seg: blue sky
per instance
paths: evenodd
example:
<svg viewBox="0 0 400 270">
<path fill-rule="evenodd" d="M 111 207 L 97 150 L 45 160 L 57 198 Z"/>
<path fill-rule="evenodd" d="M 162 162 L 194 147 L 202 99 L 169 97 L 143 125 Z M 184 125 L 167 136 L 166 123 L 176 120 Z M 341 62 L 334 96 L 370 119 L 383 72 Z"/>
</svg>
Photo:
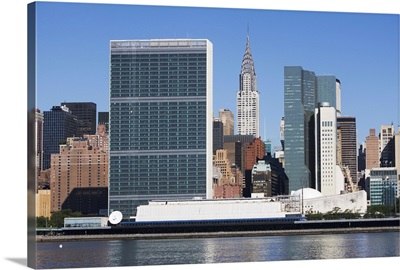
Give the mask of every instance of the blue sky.
<svg viewBox="0 0 400 270">
<path fill-rule="evenodd" d="M 241 63 L 245 49 L 246 37 L 249 33 L 260 95 L 261 136 L 272 140 L 274 146 L 279 144 L 279 125 L 283 112 L 283 67 L 290 65 L 298 65 L 319 75 L 335 75 L 342 83 L 342 115 L 356 116 L 359 142 L 364 141 L 370 128 L 380 129 L 380 125 L 394 123 L 396 130 L 399 122 L 399 15 L 332 12 L 266 10 L 229 8 L 196 8 L 130 5 L 58 3 L 40 2 L 37 11 L 37 90 L 37 107 L 44 112 L 62 102 L 91 101 L 97 103 L 97 111 L 108 111 L 109 71 L 109 41 L 126 39 L 175 38 L 207 38 L 213 43 L 214 61 L 213 107 L 216 117 L 219 109 L 226 108 L 236 113 L 236 101 Z"/>
<path fill-rule="evenodd" d="M 398 14 L 386 25 L 366 22 L 369 26 L 364 29 L 365 34 L 363 40 L 368 40 L 369 36 L 384 35 L 394 40 L 384 39 L 383 43 L 394 47 L 381 49 L 373 42 L 362 43 L 349 53 L 335 52 L 340 58 L 331 57 L 330 62 L 319 60 L 321 54 L 313 58 L 314 52 L 306 54 L 294 48 L 294 41 L 289 55 L 288 48 L 283 54 L 281 49 L 289 46 L 283 37 L 289 37 L 289 31 L 281 33 L 273 38 L 267 31 L 279 32 L 279 27 L 292 24 L 292 32 L 302 21 L 281 17 L 281 22 L 270 22 L 257 30 L 257 23 L 262 19 L 236 17 L 232 19 L 217 18 L 219 25 L 213 26 L 207 22 L 208 18 L 201 18 L 202 28 L 210 32 L 218 30 L 213 36 L 215 60 L 218 54 L 222 63 L 215 62 L 220 68 L 215 68 L 214 79 L 214 91 L 229 92 L 237 90 L 241 59 L 244 52 L 247 23 L 249 23 L 253 54 L 262 98 L 270 97 L 270 101 L 265 101 L 262 109 L 271 115 L 267 131 L 278 134 L 277 125 L 283 110 L 283 65 L 302 65 L 304 69 L 315 70 L 317 74 L 331 73 L 341 78 L 343 86 L 343 112 L 349 115 L 356 114 L 360 133 L 366 133 L 369 127 L 378 128 L 381 122 L 389 122 L 388 118 L 398 118 L 399 99 L 395 96 L 398 91 L 398 65 L 392 63 L 398 60 L 398 29 L 388 30 L 398 25 Z M 27 189 L 27 159 L 21 157 L 27 148 L 27 6 L 32 0 L 25 1 L 5 0 L 0 2 L 0 24 L 1 34 L 0 51 L 3 68 L 1 72 L 3 100 L 0 108 L 3 116 L 1 125 L 7 128 L 7 132 L 1 132 L 3 157 L 2 161 L 4 179 L 8 179 L 6 188 L 2 188 L 1 205 L 12 205 L 13 219 L 12 230 L 1 230 L 3 243 L 16 243 L 3 249 L 0 264 L 5 269 L 25 269 L 27 245 L 26 230 L 27 196 L 23 196 Z M 92 96 L 102 110 L 105 105 L 99 105 L 107 97 L 108 79 L 101 76 L 108 74 L 108 56 L 104 59 L 103 51 L 108 52 L 108 45 L 98 45 L 109 37 L 99 38 L 102 33 L 116 35 L 117 27 L 106 21 L 107 12 L 98 21 L 89 18 L 96 13 L 92 11 L 83 15 L 76 11 L 71 15 L 77 23 L 85 16 L 89 17 L 84 21 L 100 26 L 85 32 L 96 35 L 79 35 L 79 30 L 67 25 L 62 27 L 58 25 L 68 13 L 59 13 L 46 23 L 55 27 L 54 32 L 44 31 L 41 37 L 47 37 L 47 42 L 40 40 L 41 53 L 38 65 L 40 90 L 38 94 L 38 105 L 45 109 L 66 99 L 75 91 L 85 94 L 88 89 L 96 89 L 96 94 Z M 257 0 L 235 1 L 211 0 L 84 0 L 90 2 L 142 4 L 212 6 L 301 10 L 323 10 L 349 12 L 373 12 L 400 14 L 398 0 L 301 0 L 275 0 L 261 1 Z M 335 260 L 335 266 L 340 269 L 376 269 L 384 265 L 399 265 L 400 257 L 386 257 L 355 260 Z M 42 47 L 53 40 L 52 46 L 59 47 L 61 43 L 66 50 L 71 40 L 76 40 L 74 33 L 68 35 L 73 29 L 78 36 L 84 37 L 80 45 L 85 47 L 84 53 L 77 56 L 62 53 L 51 57 L 52 49 Z M 351 19 L 345 27 L 331 27 L 332 36 L 325 42 L 343 43 L 343 46 L 331 46 L 336 49 L 345 47 L 345 43 L 356 44 L 353 39 L 354 33 L 346 33 L 359 20 Z M 332 266 L 330 260 L 293 261 L 298 268 L 319 269 Z M 145 32 L 150 27 L 143 28 L 143 23 L 129 25 L 128 34 L 119 33 L 118 38 L 142 38 L 140 31 Z M 264 263 L 242 263 L 246 267 L 276 267 L 284 269 L 294 265 L 288 262 L 266 262 Z M 171 33 L 166 32 L 162 33 L 166 38 L 171 36 L 196 37 L 194 33 L 197 28 L 192 27 Z M 55 66 L 44 65 L 46 58 L 77 70 L 74 74 L 66 69 L 51 73 Z M 232 269 L 230 264 L 190 265 L 191 269 Z M 378 53 L 384 52 L 387 57 L 371 59 L 369 53 L 363 50 L 369 46 L 377 47 L 373 50 Z M 215 98 L 224 107 L 234 106 L 235 100 L 233 95 L 231 99 Z M 225 48 L 219 48 L 226 41 L 222 39 L 217 42 L 216 38 L 222 37 L 228 32 L 231 39 Z M 364 61 L 355 68 L 346 58 L 356 58 Z M 81 73 L 92 74 L 89 80 L 80 78 L 80 87 L 76 82 Z M 378 63 L 387 63 L 369 72 L 364 72 L 364 68 L 374 68 Z M 186 269 L 186 266 L 166 266 L 162 269 Z M 96 64 L 79 71 L 87 60 Z M 281 46 L 267 53 L 265 49 L 277 43 Z M 65 74 L 71 78 L 60 80 L 61 76 L 54 77 L 54 73 Z M 182 26 L 188 27 L 196 22 L 189 18 Z M 165 21 L 154 19 L 153 24 L 165 25 Z M 377 33 L 368 35 L 369 30 L 379 26 Z M 97 43 L 88 49 L 89 45 L 85 45 L 92 39 Z M 112 20 L 122 27 L 121 19 L 115 18 Z M 135 20 L 134 16 L 130 15 L 122 21 Z M 311 27 L 323 26 L 322 22 L 316 22 Z M 70 93 L 66 98 L 62 92 L 63 88 Z M 335 23 L 346 22 L 341 18 L 337 18 Z M 81 61 L 72 65 L 68 60 Z M 308 40 L 304 40 L 295 46 L 301 46 Z M 224 23 L 230 26 L 225 29 L 220 25 Z M 230 56 L 219 56 L 226 51 Z M 315 37 L 320 36 L 324 33 L 316 32 Z M 126 269 L 138 269 L 138 267 L 126 267 Z M 387 77 L 391 77 L 391 82 L 386 82 Z M 82 24 L 82 30 L 89 26 Z M 103 23 L 107 23 L 107 27 L 101 27 Z M 321 65 L 328 67 L 320 70 Z M 350 104 L 356 101 L 358 106 Z M 386 71 L 393 71 L 390 76 Z M 71 3 L 75 0 L 64 0 Z M 276 112 L 269 108 L 275 107 Z M 83 100 L 93 100 L 88 97 Z M 168 22 L 174 17 L 170 16 Z M 264 16 L 264 20 L 270 17 Z M 290 57 L 291 61 L 285 60 Z"/>
</svg>

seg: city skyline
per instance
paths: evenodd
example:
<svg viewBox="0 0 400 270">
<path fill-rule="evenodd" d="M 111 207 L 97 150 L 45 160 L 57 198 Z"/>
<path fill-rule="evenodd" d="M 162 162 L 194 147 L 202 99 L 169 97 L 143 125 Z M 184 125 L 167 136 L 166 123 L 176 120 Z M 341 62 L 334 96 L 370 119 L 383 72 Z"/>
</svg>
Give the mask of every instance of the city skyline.
<svg viewBox="0 0 400 270">
<path fill-rule="evenodd" d="M 252 55 L 256 65 L 257 82 L 260 93 L 260 135 L 262 139 L 271 139 L 273 147 L 279 145 L 279 126 L 283 111 L 283 66 L 298 65 L 319 75 L 333 75 L 342 82 L 342 115 L 357 117 L 358 143 L 365 141 L 370 129 L 393 123 L 396 129 L 399 123 L 398 94 L 398 16 L 387 14 L 344 13 L 336 12 L 289 11 L 221 8 L 201 8 L 125 5 L 60 3 L 39 3 L 37 29 L 38 33 L 37 106 L 43 112 L 63 102 L 95 102 L 99 111 L 108 111 L 109 86 L 108 77 L 109 70 L 108 48 L 110 40 L 170 38 L 208 38 L 214 45 L 214 57 L 213 113 L 217 118 L 219 109 L 228 109 L 232 111 L 237 122 L 236 99 L 241 63 L 247 35 L 250 37 Z M 378 110 L 387 106 L 396 101 L 392 110 Z M 207 25 L 202 24 L 205 15 L 208 21 Z M 148 17 L 158 17 L 154 23 Z M 131 27 L 131 25 L 142 25 L 147 27 Z"/>
<path fill-rule="evenodd" d="M 26 150 L 26 101 L 27 63 L 26 54 L 27 40 L 26 29 L 26 4 L 32 1 L 2 1 L 2 7 L 3 33 L 2 52 L 7 66 L 2 73 L 9 90 L 3 92 L 7 100 L 17 102 L 17 109 L 14 102 L 8 102 L 2 106 L 4 113 L 14 112 L 16 117 L 4 117 L 6 126 L 13 126 L 17 123 L 21 124 L 22 132 L 15 133 L 20 143 L 6 143 L 6 166 L 12 169 L 7 171 L 6 176 L 13 178 L 11 189 L 18 191 L 26 190 L 26 181 L 22 180 L 26 178 L 26 171 L 20 167 L 20 152 Z M 285 0 L 233 2 L 228 3 L 223 1 L 209 1 L 191 1 L 185 5 L 202 6 L 215 6 L 247 8 L 263 8 L 301 10 L 320 10 L 352 12 L 371 12 L 396 14 L 398 20 L 399 7 L 396 0 L 367 1 L 363 0 L 343 1 Z M 3 230 L 4 239 L 15 244 L 6 249 L 3 255 L 2 265 L 9 269 L 26 269 L 26 235 L 22 232 L 26 231 L 26 215 L 17 214 L 12 232 Z M 334 260 L 336 266 L 347 269 L 356 268 L 372 269 L 384 265 L 396 265 L 399 261 L 399 256 L 390 258 L 369 258 L 353 260 Z M 235 89 L 227 89 L 235 94 L 237 86 L 239 66 L 238 62 L 242 56 L 247 22 L 244 22 L 241 26 L 236 52 L 234 57 L 240 58 L 230 65 L 233 70 L 231 72 L 233 80 L 229 82 Z M 26 196 L 13 196 L 9 189 L 4 189 L 3 205 L 15 204 L 13 209 L 15 213 L 25 213 L 27 205 Z M 296 266 L 314 269 L 331 265 L 332 260 L 312 260 L 308 261 L 295 261 Z M 182 1 L 159 1 L 119 0 L 118 3 L 137 4 L 166 4 L 183 5 Z M 242 263 L 246 266 L 271 266 L 290 267 L 293 263 L 283 262 L 249 263 Z M 217 264 L 215 265 L 192 265 L 193 269 L 229 269 L 230 264 Z M 266 74 L 261 68 L 262 60 L 258 60 L 259 56 L 259 49 L 255 50 L 255 44 L 252 44 L 252 50 L 257 63 L 257 71 Z M 386 99 L 390 101 L 396 100 L 394 105 L 397 109 L 391 110 L 392 114 L 398 112 L 398 99 L 392 89 L 391 96 Z M 303 62 L 290 63 L 290 64 L 301 65 L 306 69 L 320 71 L 316 67 Z M 66 100 L 57 98 L 55 102 L 49 98 L 51 106 L 57 105 Z M 185 268 L 187 266 L 164 266 L 165 269 Z M 329 72 L 339 77 L 345 83 L 344 78 L 334 70 Z M 283 78 L 283 66 L 275 72 Z M 108 3 L 112 1 L 88 0 L 87 3 L 99 2 Z M 378 134 L 379 125 L 371 124 L 367 128 L 375 128 Z M 250 33 L 253 41 L 254 28 L 250 23 Z M 394 35 L 396 41 L 398 36 L 398 30 L 387 34 Z M 266 91 L 259 85 L 259 89 L 263 90 L 262 98 L 266 95 Z M 277 88 L 283 97 L 283 86 Z M 348 108 L 344 107 L 343 112 L 349 116 Z M 9 138 L 8 133 L 3 133 L 3 139 Z M 279 98 L 279 102 L 283 109 L 283 98 Z M 52 107 L 42 107 L 41 111 L 48 110 Z M 108 82 L 105 86 L 105 95 L 107 96 Z M 259 77 L 259 81 L 264 85 L 264 78 Z M 104 78 L 108 79 L 107 66 Z M 364 122 L 368 121 L 369 117 L 363 117 Z M 138 267 L 125 267 L 130 270 Z M 367 129 L 363 137 L 368 136 Z M 98 101 L 84 98 L 87 100 L 96 102 Z M 397 69 L 393 74 L 399 74 Z M 18 104 L 23 106 L 22 111 Z M 359 118 L 356 123 L 359 127 Z M 280 117 L 274 121 L 279 122 Z M 368 102 L 373 102 L 372 97 Z M 229 108 L 234 111 L 234 106 Z M 259 43 L 259 47 L 265 46 Z M 392 60 L 399 58 L 394 56 Z M 97 111 L 103 111 L 102 107 Z M 376 120 L 373 122 L 382 124 Z M 390 124 L 386 120 L 384 124 Z M 370 75 L 365 78 L 372 78 Z M 260 130 L 263 136 L 263 129 Z M 73 2 L 67 0 L 63 2 Z M 43 100 L 42 96 L 37 96 Z"/>
</svg>

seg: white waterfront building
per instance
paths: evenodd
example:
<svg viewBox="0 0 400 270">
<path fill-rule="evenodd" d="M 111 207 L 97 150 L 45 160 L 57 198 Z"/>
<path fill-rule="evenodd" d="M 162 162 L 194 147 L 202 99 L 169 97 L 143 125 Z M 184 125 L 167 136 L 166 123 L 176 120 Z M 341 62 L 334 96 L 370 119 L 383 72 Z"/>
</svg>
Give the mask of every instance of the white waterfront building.
<svg viewBox="0 0 400 270">
<path fill-rule="evenodd" d="M 285 196 L 267 197 L 260 197 L 233 199 L 198 199 L 175 201 L 152 201 L 145 205 L 140 205 L 137 209 L 137 215 L 130 217 L 136 221 L 173 221 L 208 220 L 243 219 L 268 218 L 285 218 L 287 215 L 300 214 L 326 213 L 338 208 L 342 212 L 347 210 L 356 213 L 364 214 L 367 209 L 367 194 L 364 190 L 351 193 L 337 195 L 325 196 L 320 192 L 311 188 L 305 188 L 293 192 L 289 195 Z"/>
<path fill-rule="evenodd" d="M 287 213 L 292 213 L 294 212 L 285 211 L 283 203 L 278 201 L 271 201 L 271 199 L 263 198 L 261 199 L 235 199 L 213 200 L 198 200 L 176 201 L 153 201 L 146 205 L 142 205 L 138 207 L 137 215 L 135 218 L 136 221 L 160 221 L 205 220 L 243 219 L 266 218 L 284 218 Z"/>
<path fill-rule="evenodd" d="M 345 194 L 325 196 L 320 192 L 314 189 L 310 188 L 304 188 L 296 191 L 292 191 L 291 196 L 300 197 L 300 201 L 302 202 L 302 208 L 304 214 L 326 213 L 335 209 L 336 208 L 340 209 L 340 212 L 349 211 L 355 213 L 365 214 L 367 210 L 367 193 L 363 190 Z"/>
</svg>

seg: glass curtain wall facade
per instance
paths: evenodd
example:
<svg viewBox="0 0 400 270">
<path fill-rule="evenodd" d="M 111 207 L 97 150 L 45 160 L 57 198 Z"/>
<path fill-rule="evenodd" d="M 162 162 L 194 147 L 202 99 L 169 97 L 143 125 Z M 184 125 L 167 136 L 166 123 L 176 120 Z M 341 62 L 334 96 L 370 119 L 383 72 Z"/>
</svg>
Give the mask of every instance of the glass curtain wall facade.
<svg viewBox="0 0 400 270">
<path fill-rule="evenodd" d="M 315 183 L 313 182 L 314 168 L 312 164 L 314 164 L 314 141 L 313 118 L 316 101 L 315 72 L 303 70 L 301 66 L 284 66 L 284 110 L 285 164 L 285 170 L 289 180 L 289 193 L 304 187 L 312 187 Z"/>
<path fill-rule="evenodd" d="M 317 96 L 317 101 L 318 103 L 327 102 L 333 107 L 337 110 L 337 88 L 336 77 L 332 75 L 319 75 L 317 76 L 316 77 L 316 85 L 318 97 Z"/>
<path fill-rule="evenodd" d="M 223 124 L 219 119 L 215 119 L 213 122 L 213 155 L 215 155 L 217 150 L 222 149 L 223 149 L 223 137 L 224 139 L 223 132 L 223 128 L 224 130 Z"/>
<path fill-rule="evenodd" d="M 96 132 L 96 123 L 97 105 L 92 102 L 64 102 L 60 104 L 67 107 L 68 107 L 72 114 L 76 116 L 79 124 L 78 133 L 74 135 L 81 138 L 85 134 L 94 135 Z"/>
<path fill-rule="evenodd" d="M 378 168 L 371 170 L 370 175 L 370 195 L 371 205 L 395 205 L 395 202 L 398 188 L 397 183 L 397 168 Z"/>
<path fill-rule="evenodd" d="M 50 168 L 51 164 L 51 154 L 60 154 L 60 143 L 65 143 L 68 137 L 73 137 L 77 134 L 78 130 L 78 121 L 76 116 L 72 114 L 67 107 L 63 106 L 53 106 L 51 111 L 43 111 L 44 118 L 43 127 L 43 163 L 42 167 L 44 170 Z"/>
<path fill-rule="evenodd" d="M 137 205 L 146 204 L 151 200 L 191 199 L 195 197 L 212 198 L 212 44 L 207 40 L 146 40 L 110 41 L 110 166 L 109 189 L 109 211 L 121 211 L 125 217 L 136 215 Z"/>
</svg>

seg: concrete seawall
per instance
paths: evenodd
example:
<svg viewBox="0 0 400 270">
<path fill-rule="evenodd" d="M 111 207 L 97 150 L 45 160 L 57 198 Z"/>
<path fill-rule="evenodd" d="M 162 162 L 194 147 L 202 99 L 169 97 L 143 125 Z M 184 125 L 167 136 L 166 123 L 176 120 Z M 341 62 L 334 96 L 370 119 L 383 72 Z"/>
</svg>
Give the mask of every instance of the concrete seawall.
<svg viewBox="0 0 400 270">
<path fill-rule="evenodd" d="M 396 232 L 400 232 L 400 227 L 367 227 L 363 228 L 337 228 L 313 229 L 291 230 L 281 230 L 259 231 L 244 231 L 222 232 L 207 232 L 185 233 L 165 233 L 143 234 L 111 234 L 89 235 L 68 235 L 50 236 L 40 235 L 36 236 L 36 242 L 48 242 L 53 241 L 57 242 L 74 241 L 105 240 L 139 240 L 162 239 L 171 239 L 194 238 L 204 238 L 227 237 L 241 237 L 264 236 L 275 236 L 296 235 L 331 234 L 360 233 Z"/>
</svg>

